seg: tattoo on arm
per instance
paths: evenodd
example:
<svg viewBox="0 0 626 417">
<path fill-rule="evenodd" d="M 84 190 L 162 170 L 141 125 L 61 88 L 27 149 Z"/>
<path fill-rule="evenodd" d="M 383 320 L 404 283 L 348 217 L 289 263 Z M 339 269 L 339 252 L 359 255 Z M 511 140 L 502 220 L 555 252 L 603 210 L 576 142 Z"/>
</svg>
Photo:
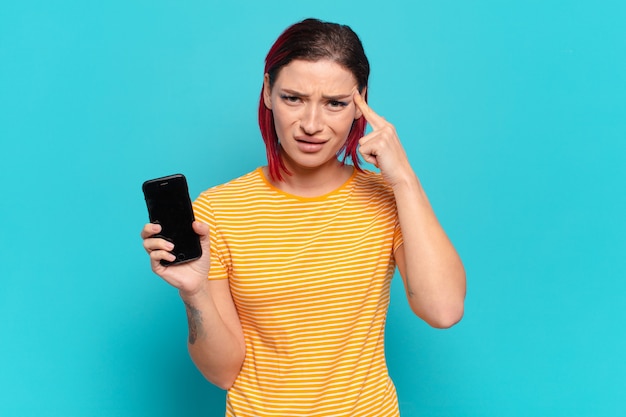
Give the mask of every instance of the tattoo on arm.
<svg viewBox="0 0 626 417">
<path fill-rule="evenodd" d="M 202 315 L 201 311 L 189 303 L 185 302 L 186 311 L 188 320 L 189 334 L 189 343 L 193 345 L 196 341 L 199 333 L 201 334 L 203 333 L 202 322 Z"/>
</svg>

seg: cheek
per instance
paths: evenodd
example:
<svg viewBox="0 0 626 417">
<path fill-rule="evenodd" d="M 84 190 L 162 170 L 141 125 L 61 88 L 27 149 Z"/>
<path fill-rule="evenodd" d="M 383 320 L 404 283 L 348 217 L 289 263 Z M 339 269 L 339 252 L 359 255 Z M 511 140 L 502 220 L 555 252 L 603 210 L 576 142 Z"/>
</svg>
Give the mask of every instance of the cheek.
<svg viewBox="0 0 626 417">
<path fill-rule="evenodd" d="M 334 129 L 337 133 L 342 133 L 347 136 L 350 131 L 353 124 L 354 120 L 353 114 L 349 113 L 350 112 L 345 112 L 345 114 L 338 115 L 333 119 L 333 123 Z"/>
<path fill-rule="evenodd" d="M 282 131 L 288 127 L 290 123 L 289 124 L 289 119 L 288 115 L 285 111 L 281 111 L 280 106 L 275 106 L 275 109 L 273 111 L 273 118 L 276 130 L 280 139 Z"/>
</svg>

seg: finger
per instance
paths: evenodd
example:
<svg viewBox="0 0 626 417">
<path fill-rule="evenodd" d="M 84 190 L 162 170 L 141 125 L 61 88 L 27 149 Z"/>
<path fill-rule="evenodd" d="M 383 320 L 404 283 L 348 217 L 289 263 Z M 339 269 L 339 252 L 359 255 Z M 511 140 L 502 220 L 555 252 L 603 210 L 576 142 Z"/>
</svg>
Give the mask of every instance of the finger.
<svg viewBox="0 0 626 417">
<path fill-rule="evenodd" d="M 369 106 L 357 90 L 354 95 L 354 100 L 357 107 L 360 110 L 367 121 L 372 127 L 375 130 L 382 128 L 386 124 L 386 120 L 382 117 L 375 113 Z"/>
<path fill-rule="evenodd" d="M 148 238 L 143 241 L 144 250 L 149 253 L 160 250 L 167 251 L 172 251 L 174 247 L 174 244 L 164 239 L 158 238 Z"/>
<path fill-rule="evenodd" d="M 161 231 L 161 227 L 159 224 L 151 223 L 147 223 L 142 230 L 140 234 L 141 238 L 144 239 L 148 238 L 154 235 L 159 233 Z"/>
<path fill-rule="evenodd" d="M 370 144 L 366 143 L 372 138 L 364 137 L 359 141 L 359 146 L 358 151 L 366 162 L 374 165 L 378 167 L 377 153 L 375 148 L 373 148 Z"/>
<path fill-rule="evenodd" d="M 365 145 L 369 142 L 376 141 L 376 139 L 380 137 L 380 130 L 375 130 L 377 131 L 372 131 L 368 133 L 359 139 L 359 144 L 361 147 Z"/>
<path fill-rule="evenodd" d="M 364 160 L 368 163 L 372 164 L 373 165 L 377 167 L 375 168 L 380 168 L 378 164 L 378 160 L 376 155 L 369 153 L 365 153 L 361 152 L 361 155 Z"/>
<path fill-rule="evenodd" d="M 193 221 L 192 227 L 198 235 L 200 239 L 200 243 L 203 249 L 203 252 L 209 250 L 210 246 L 209 226 L 206 224 L 199 221 Z"/>
<path fill-rule="evenodd" d="M 149 255 L 152 261 L 158 265 L 160 265 L 160 261 L 163 260 L 170 262 L 172 262 L 176 260 L 176 256 L 173 254 L 167 251 L 161 250 L 155 250 L 151 252 L 150 251 Z"/>
<path fill-rule="evenodd" d="M 195 232 L 202 238 L 205 236 L 208 236 L 209 232 L 209 226 L 206 224 L 197 220 L 193 222 L 192 226 Z"/>
</svg>

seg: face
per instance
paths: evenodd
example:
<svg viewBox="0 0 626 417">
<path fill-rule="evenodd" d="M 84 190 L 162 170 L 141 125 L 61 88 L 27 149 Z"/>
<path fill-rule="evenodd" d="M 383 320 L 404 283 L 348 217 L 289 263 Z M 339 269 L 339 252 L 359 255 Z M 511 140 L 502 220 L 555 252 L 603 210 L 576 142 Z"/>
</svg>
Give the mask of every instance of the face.
<svg viewBox="0 0 626 417">
<path fill-rule="evenodd" d="M 320 169 L 326 167 L 338 167 L 337 154 L 344 144 L 354 121 L 362 115 L 353 102 L 353 96 L 357 88 L 356 79 L 350 71 L 330 60 L 311 61 L 295 60 L 280 70 L 271 91 L 269 87 L 269 77 L 265 75 L 264 92 L 265 105 L 272 110 L 277 133 L 282 149 L 282 157 L 289 171 L 296 173 L 300 170 Z"/>
</svg>

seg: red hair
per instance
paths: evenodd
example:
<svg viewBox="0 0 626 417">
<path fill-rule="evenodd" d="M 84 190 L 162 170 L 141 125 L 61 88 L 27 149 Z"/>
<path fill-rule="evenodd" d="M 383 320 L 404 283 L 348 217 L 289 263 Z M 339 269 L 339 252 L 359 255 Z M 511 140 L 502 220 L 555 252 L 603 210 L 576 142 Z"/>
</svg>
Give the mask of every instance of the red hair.
<svg viewBox="0 0 626 417">
<path fill-rule="evenodd" d="M 344 67 L 352 73 L 357 81 L 358 88 L 367 101 L 367 86 L 369 74 L 369 63 L 363 49 L 360 39 L 348 26 L 325 22 L 315 19 L 306 19 L 287 28 L 278 38 L 270 49 L 266 57 L 264 73 L 269 76 L 269 85 L 271 89 L 281 69 L 295 59 L 314 61 L 322 59 L 329 59 Z M 258 112 L 259 127 L 265 144 L 270 176 L 273 180 L 278 181 L 282 180 L 282 171 L 290 175 L 280 155 L 280 146 L 275 127 L 272 111 L 265 106 L 264 95 L 262 86 Z M 363 116 L 354 120 L 344 146 L 340 149 L 339 154 L 343 154 L 343 164 L 349 157 L 357 170 L 361 170 L 357 148 L 359 139 L 364 135 L 367 122 Z"/>
</svg>

